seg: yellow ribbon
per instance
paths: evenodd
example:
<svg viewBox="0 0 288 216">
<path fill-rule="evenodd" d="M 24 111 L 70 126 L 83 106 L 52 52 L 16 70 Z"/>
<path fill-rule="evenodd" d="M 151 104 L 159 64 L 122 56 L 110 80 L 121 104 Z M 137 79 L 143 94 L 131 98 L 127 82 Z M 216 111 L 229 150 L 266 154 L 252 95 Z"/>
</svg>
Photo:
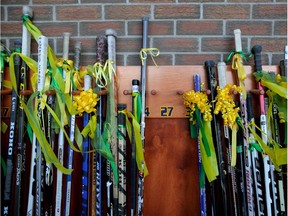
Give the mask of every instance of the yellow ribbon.
<svg viewBox="0 0 288 216">
<path fill-rule="evenodd" d="M 236 166 L 237 154 L 237 135 L 238 127 L 236 123 L 234 123 L 232 127 L 232 148 L 231 153 L 232 151 L 231 160 L 231 166 L 234 167 Z"/>
<path fill-rule="evenodd" d="M 37 44 L 39 40 L 38 38 L 43 35 L 41 31 L 34 25 L 33 25 L 32 21 L 28 18 L 26 17 L 28 16 L 23 16 L 23 22 L 27 29 L 32 35 L 33 37 L 37 42 Z M 56 65 L 55 62 L 57 58 L 52 49 L 49 44 L 48 47 L 48 57 L 51 68 L 54 70 L 56 69 Z"/>
<path fill-rule="evenodd" d="M 122 113 L 126 116 L 126 127 L 129 138 L 132 143 L 132 126 L 133 124 L 133 129 L 135 138 L 136 148 L 136 161 L 138 169 L 140 172 L 144 173 L 144 177 L 146 177 L 149 173 L 145 162 L 143 149 L 142 146 L 141 136 L 140 131 L 140 126 L 137 120 L 134 115 L 130 112 L 126 110 L 122 110 L 117 112 Z M 129 116 L 132 120 L 132 125 L 131 124 L 128 118 Z"/>
<path fill-rule="evenodd" d="M 10 89 L 12 89 L 12 82 L 7 80 L 3 80 L 3 87 Z"/>
<path fill-rule="evenodd" d="M 156 66 L 157 66 L 156 61 L 155 63 L 154 57 L 156 57 L 160 55 L 160 53 L 159 49 L 155 48 L 142 48 L 139 53 L 140 55 L 140 57 L 142 65 L 144 65 L 144 62 L 147 58 L 148 54 L 150 55 L 152 60 L 155 65 Z"/>
<path fill-rule="evenodd" d="M 237 70 L 239 82 L 240 85 L 239 85 L 242 90 L 242 95 L 244 100 L 246 100 L 247 93 L 246 92 L 244 81 L 247 77 L 247 75 L 244 69 L 244 68 L 241 55 L 239 54 L 235 54 L 232 59 L 232 65 L 231 65 L 233 70 Z"/>
<path fill-rule="evenodd" d="M 83 90 L 83 83 L 84 83 L 83 79 L 85 74 L 87 74 L 87 71 L 81 71 L 74 69 L 72 71 L 72 75 L 73 83 L 76 88 L 76 89 L 81 90 Z"/>
<path fill-rule="evenodd" d="M 48 57 L 49 63 L 51 67 L 52 71 L 52 76 L 57 83 L 58 86 L 61 91 L 64 92 L 66 87 L 65 86 L 62 76 L 59 71 L 56 65 L 56 63 L 57 59 L 55 54 L 49 44 L 48 46 Z M 38 44 L 39 39 L 40 38 L 38 37 L 43 35 L 41 31 L 32 23 L 29 16 L 23 15 L 22 17 L 23 23 L 26 27 L 33 37 L 37 42 Z M 36 74 L 37 71 L 37 66 L 35 71 L 30 67 Z M 33 81 L 31 85 L 35 85 Z M 35 81 L 36 79 L 34 78 L 33 80 Z M 69 78 L 70 80 L 70 75 Z"/>
<path fill-rule="evenodd" d="M 277 84 L 264 79 L 261 79 L 261 84 L 266 87 L 270 89 L 272 91 L 278 94 L 282 97 L 286 99 L 288 99 L 287 90 L 287 85 L 284 84 L 283 86 Z"/>
<path fill-rule="evenodd" d="M 92 65 L 88 65 L 86 69 L 88 73 L 89 74 L 94 78 L 96 83 L 99 88 L 106 88 L 109 81 L 111 83 L 113 76 L 116 76 L 116 72 L 113 66 L 114 62 L 108 59 L 103 66 L 100 62 L 96 62 L 92 67 Z"/>
<path fill-rule="evenodd" d="M 8 125 L 3 121 L 1 121 L 1 131 L 4 135 L 7 130 L 8 128 Z"/>
<path fill-rule="evenodd" d="M 12 84 L 13 89 L 15 90 L 18 95 L 18 92 L 16 80 L 14 64 L 14 55 L 19 55 L 22 59 L 33 72 L 37 74 L 37 71 L 38 65 L 36 61 L 20 53 L 16 52 L 14 53 L 12 53 L 9 59 L 9 63 L 10 77 Z M 36 89 L 36 85 L 35 83 L 35 87 Z"/>
<path fill-rule="evenodd" d="M 116 76 L 116 72 L 114 66 L 113 68 L 114 62 L 111 60 L 107 59 L 104 65 L 104 70 L 106 73 L 108 77 L 108 79 L 110 82 L 111 83 L 113 76 Z"/>
<path fill-rule="evenodd" d="M 101 63 L 98 62 L 93 65 L 93 70 L 92 74 L 95 79 L 95 81 L 98 87 L 103 88 L 105 88 L 107 86 L 108 78 L 105 72 L 104 67 Z"/>
<path fill-rule="evenodd" d="M 279 171 L 280 171 L 280 167 L 279 166 L 286 164 L 287 164 L 287 148 L 280 148 L 278 143 L 277 143 L 269 136 L 267 136 L 268 139 L 270 144 L 272 144 L 272 148 L 265 144 L 261 138 L 259 136 L 252 128 L 251 126 L 253 126 L 262 133 L 266 135 L 268 135 L 260 129 L 255 123 L 250 123 L 252 124 L 248 124 L 248 128 L 253 135 L 255 139 L 263 150 L 263 152 L 267 154 L 274 165 L 276 170 Z"/>
<path fill-rule="evenodd" d="M 93 115 L 90 119 L 86 126 L 84 128 L 81 132 L 81 133 L 85 138 L 87 135 L 92 139 L 94 138 L 97 127 L 97 122 L 96 115 Z"/>
<path fill-rule="evenodd" d="M 40 145 L 44 156 L 47 163 L 53 163 L 56 167 L 58 169 L 65 174 L 71 174 L 72 170 L 70 169 L 65 168 L 59 161 L 57 157 L 53 151 L 50 144 L 49 144 L 43 131 L 40 125 L 40 120 L 37 115 L 36 112 L 34 112 L 32 103 L 34 98 L 40 93 L 38 92 L 34 92 L 36 93 L 32 94 L 27 103 L 27 106 L 24 102 L 22 105 L 24 111 L 27 117 L 27 119 Z M 40 100 L 39 98 L 40 103 L 44 103 L 46 107 L 62 130 L 63 130 L 69 144 L 73 150 L 78 151 L 73 145 L 69 139 L 69 137 L 65 130 L 61 124 L 61 123 L 54 111 L 46 104 L 46 102 Z"/>
<path fill-rule="evenodd" d="M 56 60 L 56 66 L 63 69 L 63 71 L 64 69 L 63 74 L 65 70 L 66 75 L 65 73 L 65 78 L 66 76 L 65 84 L 65 88 L 64 93 L 69 93 L 70 91 L 71 82 L 71 78 L 70 78 L 73 66 L 73 61 L 71 60 L 66 59 L 62 58 L 60 58 Z"/>
<path fill-rule="evenodd" d="M 207 155 L 205 149 L 203 142 L 203 135 L 201 131 L 199 131 L 200 149 L 201 156 L 202 160 L 203 167 L 206 175 L 209 182 L 211 182 L 216 179 L 219 174 L 218 168 L 216 155 L 215 150 L 213 143 L 211 128 L 211 122 L 209 121 L 204 121 L 203 124 L 204 129 L 206 137 L 207 137 L 208 143 L 210 150 L 211 153 L 210 156 Z"/>
</svg>

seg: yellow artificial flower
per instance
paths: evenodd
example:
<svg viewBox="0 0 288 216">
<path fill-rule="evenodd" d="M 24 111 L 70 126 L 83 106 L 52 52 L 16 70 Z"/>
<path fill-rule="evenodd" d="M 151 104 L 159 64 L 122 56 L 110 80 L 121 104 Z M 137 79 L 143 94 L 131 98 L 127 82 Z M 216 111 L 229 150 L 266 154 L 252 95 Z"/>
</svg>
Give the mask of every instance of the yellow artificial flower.
<svg viewBox="0 0 288 216">
<path fill-rule="evenodd" d="M 196 105 L 197 106 L 199 110 L 203 115 L 203 120 L 206 121 L 211 121 L 212 119 L 211 110 L 211 106 L 209 102 L 208 98 L 206 94 L 202 92 L 196 92 L 193 90 L 186 92 L 183 95 L 184 102 L 183 100 L 183 102 L 185 106 L 190 108 L 190 113 L 191 119 L 190 117 L 191 122 L 193 120 L 192 117 L 196 109 Z"/>
<path fill-rule="evenodd" d="M 222 113 L 222 117 L 224 121 L 224 124 L 229 126 L 231 128 L 235 123 L 240 107 L 236 108 L 236 106 L 233 97 L 233 92 L 237 91 L 239 93 L 242 91 L 241 88 L 235 85 L 231 84 L 227 84 L 222 90 L 218 85 L 217 90 L 216 103 L 215 107 L 214 114 Z"/>
</svg>

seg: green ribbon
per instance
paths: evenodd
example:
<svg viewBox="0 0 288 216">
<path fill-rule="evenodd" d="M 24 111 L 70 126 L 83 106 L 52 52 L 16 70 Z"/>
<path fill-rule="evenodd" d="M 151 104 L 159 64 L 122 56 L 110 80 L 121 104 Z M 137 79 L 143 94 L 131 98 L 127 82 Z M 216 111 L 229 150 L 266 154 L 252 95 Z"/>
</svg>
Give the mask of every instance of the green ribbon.
<svg viewBox="0 0 288 216">
<path fill-rule="evenodd" d="M 255 150 L 255 149 L 259 152 L 263 152 L 262 148 L 261 147 L 258 143 L 254 142 L 250 143 L 249 144 L 249 149 L 251 152 Z"/>
<path fill-rule="evenodd" d="M 3 159 L 1 155 L 0 154 L 1 160 L 1 164 L 3 172 L 3 175 L 6 176 L 7 170 L 6 164 L 4 159 Z"/>
<path fill-rule="evenodd" d="M 209 146 L 208 139 L 207 139 L 203 124 L 200 114 L 200 112 L 197 106 L 196 107 L 195 113 L 198 125 L 200 130 L 202 134 L 203 143 L 205 151 L 207 156 L 209 157 L 211 156 L 211 152 Z"/>
<path fill-rule="evenodd" d="M 139 92 L 134 92 L 132 93 L 134 108 L 135 113 L 136 111 L 135 116 L 136 120 L 137 118 L 138 123 L 140 123 L 141 118 L 142 104 L 141 100 L 141 96 Z"/>
<path fill-rule="evenodd" d="M 202 163 L 199 171 L 200 173 L 200 179 L 199 177 L 200 183 L 200 188 L 205 188 L 205 173 L 204 168 Z"/>
<path fill-rule="evenodd" d="M 190 116 L 189 120 L 190 119 L 189 123 L 190 127 L 190 135 L 192 139 L 198 138 L 198 133 L 197 126 L 195 120 L 196 119 L 195 112 L 192 116 L 191 114 Z M 190 111 L 189 113 L 191 113 Z"/>
<path fill-rule="evenodd" d="M 44 156 L 47 163 L 53 163 L 59 170 L 65 174 L 71 174 L 72 170 L 66 168 L 61 164 L 56 156 L 47 140 L 40 124 L 40 121 L 37 116 L 33 108 L 33 99 L 40 93 L 38 92 L 34 92 L 30 97 L 27 103 L 27 106 L 24 102 L 22 105 L 23 105 L 23 109 L 27 117 L 27 119 L 40 145 Z"/>
<path fill-rule="evenodd" d="M 124 125 L 118 125 L 117 136 L 118 139 L 121 140 L 126 140 L 126 139 L 120 131 L 119 129 L 125 128 L 126 131 L 126 129 Z"/>
<path fill-rule="evenodd" d="M 2 73 L 4 70 L 5 61 L 8 62 L 9 62 L 9 54 L 5 52 L 5 50 L 3 50 L 2 52 L 1 50 L 0 57 L 0 69 Z"/>
<path fill-rule="evenodd" d="M 93 139 L 92 142 L 92 144 L 96 151 L 106 159 L 110 162 L 110 165 L 112 169 L 114 175 L 115 183 L 118 184 L 118 178 L 119 180 L 118 171 L 114 157 L 111 151 L 110 144 L 111 132 L 110 134 L 111 128 L 107 122 L 105 122 L 104 125 L 104 129 L 102 135 L 100 131 L 95 131 L 96 135 Z"/>
<path fill-rule="evenodd" d="M 235 122 L 236 120 L 237 125 L 244 131 L 244 128 L 242 118 L 239 116 L 237 116 Z"/>
<path fill-rule="evenodd" d="M 144 173 L 144 177 L 145 177 L 149 174 L 145 160 L 144 156 L 144 152 L 143 150 L 141 137 L 140 130 L 140 125 L 137 121 L 135 116 L 130 112 L 125 109 L 126 110 L 118 111 L 118 113 L 122 113 L 125 115 L 126 119 L 126 127 L 128 136 L 131 142 L 132 142 L 132 130 L 134 133 L 135 137 L 136 155 L 136 161 L 138 169 L 140 172 Z M 132 120 L 132 125 L 128 118 L 130 117 Z M 133 128 L 132 126 L 133 124 Z"/>
<path fill-rule="evenodd" d="M 245 54 L 248 54 L 248 51 L 246 50 L 242 50 L 244 51 L 233 51 L 230 53 L 225 61 L 227 63 L 229 62 L 233 55 L 234 56 L 235 54 L 239 54 L 245 62 L 247 62 L 247 58 L 246 58 Z M 248 57 L 249 58 L 251 58 L 253 54 L 251 52 Z"/>
<path fill-rule="evenodd" d="M 29 122 L 27 124 L 27 131 L 29 139 L 32 144 L 33 141 L 33 131 Z"/>
<path fill-rule="evenodd" d="M 241 145 L 237 145 L 237 153 L 242 153 L 243 151 L 243 149 Z"/>
</svg>

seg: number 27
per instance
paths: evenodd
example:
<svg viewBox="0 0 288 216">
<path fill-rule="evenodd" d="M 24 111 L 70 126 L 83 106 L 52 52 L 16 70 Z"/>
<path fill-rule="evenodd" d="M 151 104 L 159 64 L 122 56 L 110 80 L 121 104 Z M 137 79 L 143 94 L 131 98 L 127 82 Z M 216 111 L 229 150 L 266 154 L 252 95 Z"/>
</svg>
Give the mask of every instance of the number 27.
<svg viewBox="0 0 288 216">
<path fill-rule="evenodd" d="M 168 116 L 172 116 L 173 108 L 173 107 L 168 106 L 166 107 L 161 107 L 161 116 L 166 116 L 164 117 Z"/>
</svg>

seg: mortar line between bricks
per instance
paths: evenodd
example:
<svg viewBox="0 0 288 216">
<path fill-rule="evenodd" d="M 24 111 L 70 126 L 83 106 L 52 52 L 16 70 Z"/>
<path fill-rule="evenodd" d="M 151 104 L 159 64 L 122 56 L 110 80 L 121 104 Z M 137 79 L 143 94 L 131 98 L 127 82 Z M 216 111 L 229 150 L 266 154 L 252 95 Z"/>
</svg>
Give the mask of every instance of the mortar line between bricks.
<svg viewBox="0 0 288 216">
<path fill-rule="evenodd" d="M 272 37 L 275 37 L 275 31 L 274 33 L 275 29 L 275 20 L 272 20 Z"/>
<path fill-rule="evenodd" d="M 222 36 L 225 36 L 226 34 L 226 25 L 227 23 L 226 22 L 228 21 L 224 20 L 222 22 Z"/>
<path fill-rule="evenodd" d="M 4 7 L 4 21 L 8 21 L 8 7 Z"/>
<path fill-rule="evenodd" d="M 200 20 L 204 19 L 203 18 L 203 4 L 200 4 Z"/>
<path fill-rule="evenodd" d="M 104 5 L 101 5 L 101 20 L 105 20 L 105 14 L 106 16 Z"/>
<path fill-rule="evenodd" d="M 57 19 L 56 11 L 56 7 L 54 6 L 52 6 L 52 21 L 56 21 Z M 34 22 L 35 24 L 37 23 L 35 22 Z"/>
</svg>

